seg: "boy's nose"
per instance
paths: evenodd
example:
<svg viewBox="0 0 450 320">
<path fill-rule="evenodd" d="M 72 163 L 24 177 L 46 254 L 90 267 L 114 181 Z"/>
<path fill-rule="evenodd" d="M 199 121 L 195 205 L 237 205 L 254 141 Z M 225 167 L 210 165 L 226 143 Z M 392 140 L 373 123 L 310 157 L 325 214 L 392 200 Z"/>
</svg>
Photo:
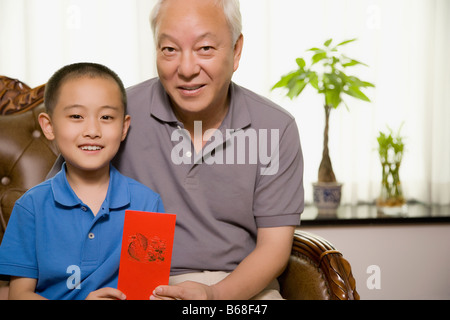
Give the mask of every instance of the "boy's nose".
<svg viewBox="0 0 450 320">
<path fill-rule="evenodd" d="M 86 121 L 86 124 L 84 130 L 84 136 L 92 138 L 92 139 L 101 137 L 101 128 L 100 123 L 96 120 L 91 119 L 91 120 Z"/>
</svg>

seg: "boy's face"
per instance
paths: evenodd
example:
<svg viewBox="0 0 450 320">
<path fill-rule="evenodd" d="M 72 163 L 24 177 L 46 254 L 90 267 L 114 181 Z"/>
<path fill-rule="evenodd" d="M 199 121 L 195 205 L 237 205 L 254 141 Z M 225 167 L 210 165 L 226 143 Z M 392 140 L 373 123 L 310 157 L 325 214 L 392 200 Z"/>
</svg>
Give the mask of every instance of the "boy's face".
<svg viewBox="0 0 450 320">
<path fill-rule="evenodd" d="M 65 81 L 60 89 L 59 97 L 51 117 L 43 113 L 39 117 L 40 124 L 47 139 L 55 141 L 69 168 L 82 171 L 109 170 L 109 163 L 118 151 L 121 142 L 125 139 L 130 123 L 130 116 L 124 117 L 124 108 L 121 97 L 120 89 L 113 79 L 107 78 L 99 78 L 82 77 Z"/>
</svg>

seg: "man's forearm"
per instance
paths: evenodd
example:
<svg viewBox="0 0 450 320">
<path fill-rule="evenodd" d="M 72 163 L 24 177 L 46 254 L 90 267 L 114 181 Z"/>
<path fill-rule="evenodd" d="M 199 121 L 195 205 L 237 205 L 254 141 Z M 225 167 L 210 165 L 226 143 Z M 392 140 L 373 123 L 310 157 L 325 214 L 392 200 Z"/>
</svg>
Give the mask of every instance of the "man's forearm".
<svg viewBox="0 0 450 320">
<path fill-rule="evenodd" d="M 259 293 L 267 287 L 271 281 L 280 275 L 283 271 L 286 265 L 291 251 L 294 231 L 294 227 L 290 226 L 286 227 L 258 229 L 258 238 L 256 247 L 252 253 L 247 256 L 229 276 L 212 287 L 214 296 L 214 299 L 224 300 L 225 299 L 237 300 L 242 299 L 249 299 Z"/>
</svg>

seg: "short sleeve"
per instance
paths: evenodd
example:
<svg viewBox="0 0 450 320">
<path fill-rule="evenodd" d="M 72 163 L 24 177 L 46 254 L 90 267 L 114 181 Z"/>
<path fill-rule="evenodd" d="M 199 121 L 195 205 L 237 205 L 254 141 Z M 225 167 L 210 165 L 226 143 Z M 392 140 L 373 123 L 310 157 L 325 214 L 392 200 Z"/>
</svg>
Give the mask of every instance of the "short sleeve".
<svg viewBox="0 0 450 320">
<path fill-rule="evenodd" d="M 276 133 L 277 137 L 271 136 L 270 142 L 271 153 L 270 163 L 265 168 L 261 168 L 260 173 L 255 190 L 254 205 L 254 214 L 256 221 L 257 227 L 275 227 L 300 224 L 300 216 L 303 211 L 304 207 L 303 168 L 303 158 L 298 130 L 295 120 L 293 118 L 283 132 Z"/>
<path fill-rule="evenodd" d="M 13 210 L 0 247 L 0 274 L 3 275 L 24 277 L 33 278 L 38 278 L 38 273 L 36 255 L 35 218 L 27 209 L 17 202 Z"/>
</svg>

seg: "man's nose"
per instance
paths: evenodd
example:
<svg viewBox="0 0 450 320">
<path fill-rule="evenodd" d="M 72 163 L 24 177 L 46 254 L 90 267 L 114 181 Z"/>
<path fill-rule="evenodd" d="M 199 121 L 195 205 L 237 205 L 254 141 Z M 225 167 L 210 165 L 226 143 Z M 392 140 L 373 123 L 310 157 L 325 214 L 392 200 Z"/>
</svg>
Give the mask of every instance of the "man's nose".
<svg viewBox="0 0 450 320">
<path fill-rule="evenodd" d="M 200 71 L 200 67 L 196 58 L 194 54 L 190 52 L 186 52 L 181 55 L 180 64 L 179 62 L 178 72 L 179 76 L 184 78 L 186 79 L 190 79 L 198 75 Z"/>
</svg>

